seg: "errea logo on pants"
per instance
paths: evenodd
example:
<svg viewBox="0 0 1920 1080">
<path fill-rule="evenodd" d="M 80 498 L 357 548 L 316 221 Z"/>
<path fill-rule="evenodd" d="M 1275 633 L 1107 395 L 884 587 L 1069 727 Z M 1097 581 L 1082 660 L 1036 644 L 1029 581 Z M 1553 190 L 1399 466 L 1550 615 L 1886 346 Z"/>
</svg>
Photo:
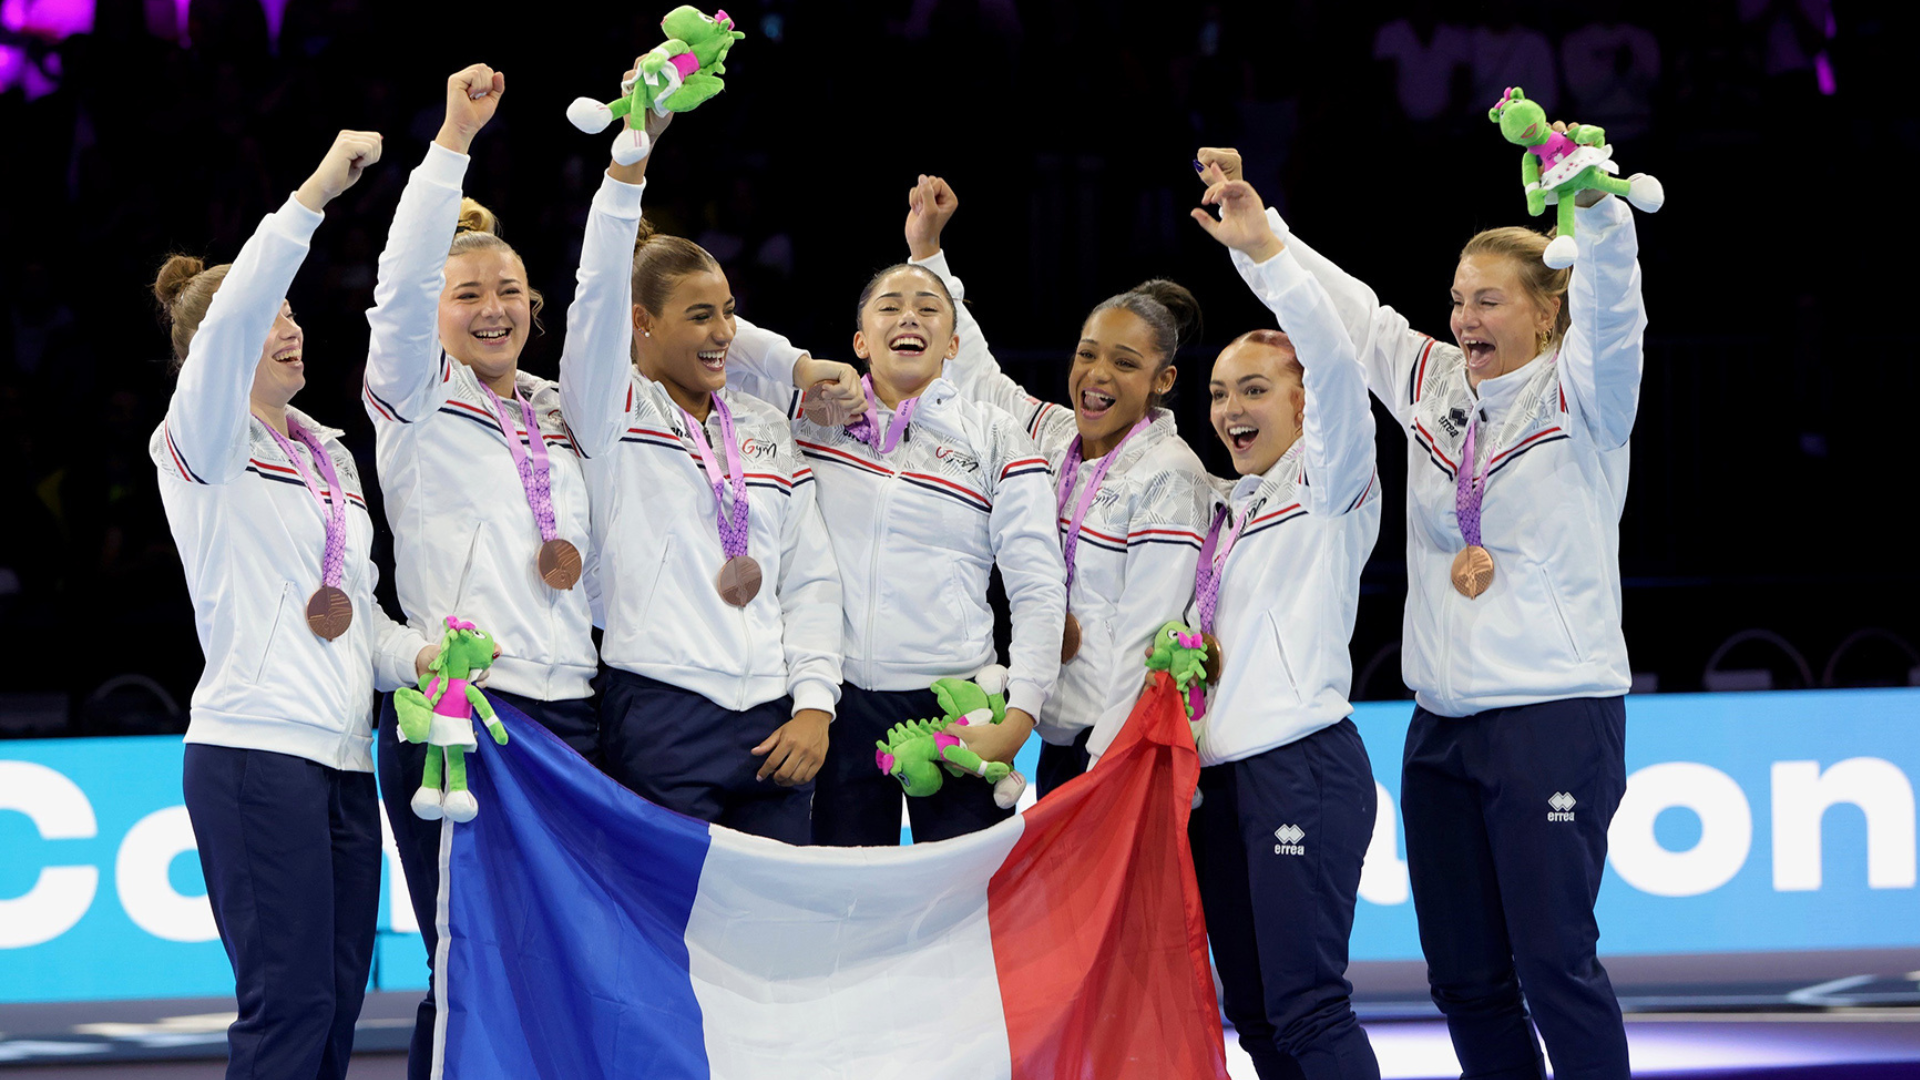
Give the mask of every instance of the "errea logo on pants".
<svg viewBox="0 0 1920 1080">
<path fill-rule="evenodd" d="M 1570 822 L 1576 819 L 1572 809 L 1576 804 L 1575 798 L 1566 792 L 1558 792 L 1549 797 L 1548 801 L 1550 808 L 1547 818 L 1549 822 Z"/>
<path fill-rule="evenodd" d="M 1274 847 L 1274 853 L 1301 856 L 1305 854 L 1304 846 L 1300 842 L 1304 837 L 1304 831 L 1295 825 L 1285 824 L 1276 829 L 1274 835 L 1279 842 Z"/>
</svg>

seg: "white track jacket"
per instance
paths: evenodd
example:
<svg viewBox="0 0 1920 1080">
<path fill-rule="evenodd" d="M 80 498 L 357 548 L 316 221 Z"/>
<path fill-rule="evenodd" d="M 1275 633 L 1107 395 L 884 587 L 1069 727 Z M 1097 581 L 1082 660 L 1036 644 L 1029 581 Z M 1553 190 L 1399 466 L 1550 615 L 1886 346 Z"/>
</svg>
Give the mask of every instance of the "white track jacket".
<svg viewBox="0 0 1920 1080">
<path fill-rule="evenodd" d="M 1626 496 L 1630 435 L 1637 408 L 1646 321 L 1632 212 L 1623 201 L 1610 197 L 1577 212 L 1579 253 L 1567 296 L 1572 324 L 1560 347 L 1513 371 L 1470 388 L 1461 351 L 1411 329 L 1405 317 L 1379 303 L 1373 291 L 1289 234 L 1276 212 L 1268 214 L 1282 240 L 1329 292 L 1357 348 L 1372 391 L 1406 429 L 1409 442 L 1407 598 L 1403 645 L 1404 679 L 1426 709 L 1446 717 L 1573 697 L 1617 696 L 1629 691 L 1631 675 L 1621 624 L 1618 524 Z M 1482 537 L 1497 566 L 1489 591 L 1471 601 L 1451 587 L 1450 564 L 1464 544 L 1455 515 L 1456 474 L 1470 417 L 1482 423 L 1476 449 L 1488 476 L 1482 509 Z"/>
<path fill-rule="evenodd" d="M 363 401 L 376 429 L 378 477 L 394 539 L 397 594 L 413 628 L 436 639 L 447 615 L 459 615 L 494 635 L 503 652 L 491 668 L 490 687 L 540 700 L 587 698 L 597 665 L 586 581 L 561 591 L 542 581 L 535 565 L 543 542 L 489 392 L 469 367 L 449 358 L 437 336 L 437 314 L 448 248 L 456 228 L 467 157 L 433 144 L 403 191 L 379 266 Z M 517 388 L 534 408 L 539 435 L 548 447 L 551 491 L 558 537 L 572 542 L 590 565 L 592 546 L 586 482 L 562 418 L 558 385 L 520 371 Z M 629 322 L 615 301 L 591 305 L 597 318 L 569 326 L 565 349 L 624 349 Z M 529 441 L 520 409 L 508 401 L 509 428 L 524 447 Z M 603 290 L 614 284 L 602 274 L 590 283 Z"/>
<path fill-rule="evenodd" d="M 1083 523 L 1076 554 L 1076 572 L 1069 601 L 1082 630 L 1082 649 L 1060 669 L 1059 686 L 1037 718 L 1042 739 L 1060 745 L 1070 745 L 1080 733 L 1108 719 L 1113 732 L 1132 710 L 1145 682 L 1144 658 L 1153 632 L 1168 619 L 1179 618 L 1192 594 L 1195 568 L 1213 494 L 1201 461 L 1178 434 L 1170 411 L 1157 409 L 1149 426 L 1122 447 Z M 944 251 L 916 263 L 942 276 L 956 302 L 959 352 L 947 365 L 947 375 L 966 397 L 991 404 L 1012 415 L 1038 445 L 1056 478 L 1077 431 L 1072 409 L 1038 400 L 1002 372 L 964 300 L 964 284 L 950 270 Z M 1081 467 L 1067 512 L 1071 514 L 1094 470 L 1088 462 Z M 1068 516 L 1056 514 L 1056 553 L 1069 524 Z M 1048 494 L 1050 514 L 1059 508 L 1050 477 Z M 1104 747 L 1088 744 L 1096 755 Z"/>
<path fill-rule="evenodd" d="M 250 414 L 249 392 L 264 343 L 322 216 L 292 199 L 266 218 L 235 260 L 193 339 L 165 418 L 149 441 L 163 501 L 195 609 L 197 634 L 207 661 L 192 698 L 188 742 L 285 753 L 345 771 L 372 771 L 372 693 L 414 682 L 414 659 L 428 641 L 389 618 L 373 598 L 378 573 L 368 556 L 373 529 L 353 458 L 332 430 L 289 407 L 286 414 L 321 438 L 345 491 L 326 494 L 348 500 L 343 588 L 355 611 L 348 632 L 330 643 L 311 632 L 304 615 L 308 598 L 321 586 L 326 524 L 310 492 L 265 425 Z M 324 487 L 323 473 L 308 459 L 306 467 Z M 307 446 L 294 439 L 297 454 L 309 458 Z"/>
<path fill-rule="evenodd" d="M 662 386 L 644 377 L 630 360 L 628 337 L 565 351 L 561 363 L 560 391 L 570 432 L 581 456 L 591 502 L 598 588 L 606 622 L 601 657 L 612 666 L 700 693 L 721 706 L 739 711 L 791 694 L 794 709 L 835 710 L 841 679 L 841 588 L 833 551 L 817 507 L 813 473 L 797 453 L 783 413 L 744 393 L 724 389 L 719 395 L 732 410 L 751 502 L 749 553 L 763 568 L 764 586 L 744 609 L 728 605 L 714 589 L 723 558 L 714 497 L 681 412 Z M 582 327 L 613 322 L 602 307 L 612 304 L 624 320 L 631 308 L 631 261 L 644 186 L 609 182 L 596 194 L 583 245 L 575 300 L 568 312 L 569 339 Z M 722 469 L 725 453 L 716 409 L 704 427 Z"/>
</svg>

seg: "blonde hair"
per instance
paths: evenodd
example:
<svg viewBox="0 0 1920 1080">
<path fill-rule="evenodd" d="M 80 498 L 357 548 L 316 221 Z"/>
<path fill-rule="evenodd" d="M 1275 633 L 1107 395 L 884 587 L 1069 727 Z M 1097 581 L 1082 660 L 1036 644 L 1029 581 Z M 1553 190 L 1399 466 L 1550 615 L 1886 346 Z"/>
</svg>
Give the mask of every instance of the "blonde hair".
<svg viewBox="0 0 1920 1080">
<path fill-rule="evenodd" d="M 199 257 L 174 253 L 161 267 L 152 285 L 152 291 L 168 326 L 174 355 L 171 370 L 178 372 L 188 354 L 191 341 L 207 312 L 213 297 L 231 268 L 231 263 L 207 268 Z"/>
<path fill-rule="evenodd" d="M 1558 342 L 1570 327 L 1570 311 L 1566 301 L 1571 269 L 1552 269 L 1544 263 L 1543 256 L 1551 237 L 1523 227 L 1508 226 L 1485 230 L 1472 237 L 1463 248 L 1459 257 L 1463 260 L 1471 256 L 1488 255 L 1504 257 L 1515 263 L 1523 292 L 1542 311 L 1552 310 L 1558 301 L 1557 313 L 1541 347 L 1542 351 Z"/>
<path fill-rule="evenodd" d="M 461 203 L 457 227 L 448 254 L 449 259 L 470 253 L 485 251 L 501 251 L 511 256 L 525 268 L 524 258 L 499 235 L 499 219 L 491 210 L 470 197 L 464 197 Z M 544 296 L 529 283 L 527 287 L 531 313 L 537 329 L 543 329 L 539 321 L 539 316 L 544 305 Z"/>
</svg>

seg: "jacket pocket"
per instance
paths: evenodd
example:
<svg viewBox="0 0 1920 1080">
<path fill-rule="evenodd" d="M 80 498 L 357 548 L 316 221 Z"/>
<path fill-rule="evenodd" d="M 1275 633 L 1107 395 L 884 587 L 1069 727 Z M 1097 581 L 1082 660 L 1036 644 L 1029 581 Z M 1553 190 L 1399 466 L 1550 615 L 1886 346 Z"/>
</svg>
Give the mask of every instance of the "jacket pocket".
<svg viewBox="0 0 1920 1080">
<path fill-rule="evenodd" d="M 652 613 L 662 577 L 666 568 L 672 557 L 673 549 L 673 537 L 669 534 L 664 540 L 659 559 L 646 587 L 646 592 L 640 607 L 642 613 L 638 625 L 642 627 L 650 625 Z"/>
<path fill-rule="evenodd" d="M 1276 619 L 1270 612 L 1264 616 L 1273 642 L 1281 676 L 1286 680 L 1296 702 L 1304 702 L 1297 678 Z"/>
<path fill-rule="evenodd" d="M 948 556 L 948 571 L 951 606 L 958 618 L 959 640 L 964 643 L 972 643 L 978 631 L 974 598 L 970 595 L 958 560 Z"/>
<path fill-rule="evenodd" d="M 1562 601 L 1557 588 L 1545 567 L 1539 567 L 1538 572 L 1547 599 L 1553 611 L 1561 632 L 1564 643 L 1574 657 L 1583 662 L 1587 659 L 1585 652 L 1581 647 L 1568 617 L 1566 604 Z"/>
<path fill-rule="evenodd" d="M 260 650 L 248 672 L 248 681 L 255 685 L 259 684 L 272 654 L 273 647 L 283 627 L 290 627 L 297 621 L 289 609 L 294 599 L 293 586 L 284 582 L 276 604 L 273 618 L 261 640 Z"/>
<path fill-rule="evenodd" d="M 468 599 L 478 558 L 478 550 L 481 538 L 486 522 L 483 520 L 476 523 L 470 536 L 462 568 L 454 597 L 453 611 L 443 613 L 430 613 L 430 618 L 448 615 L 458 615 Z"/>
</svg>

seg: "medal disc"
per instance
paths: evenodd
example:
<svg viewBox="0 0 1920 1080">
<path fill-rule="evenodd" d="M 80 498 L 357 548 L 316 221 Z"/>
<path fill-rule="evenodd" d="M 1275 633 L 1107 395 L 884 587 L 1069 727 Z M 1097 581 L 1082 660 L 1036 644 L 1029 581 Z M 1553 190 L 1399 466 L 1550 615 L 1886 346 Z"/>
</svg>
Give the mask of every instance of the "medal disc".
<svg viewBox="0 0 1920 1080">
<path fill-rule="evenodd" d="M 306 618 L 311 631 L 323 639 L 330 641 L 337 639 L 350 627 L 353 619 L 353 612 L 350 598 L 340 588 L 324 585 L 310 597 L 306 610 Z"/>
<path fill-rule="evenodd" d="M 1076 616 L 1069 612 L 1066 616 L 1063 632 L 1061 650 L 1061 663 L 1064 664 L 1072 661 L 1081 647 L 1081 628 Z"/>
<path fill-rule="evenodd" d="M 803 397 L 802 411 L 807 420 L 822 427 L 840 427 L 853 420 L 853 414 L 844 407 L 825 398 L 824 388 L 834 385 L 832 380 L 823 380 L 816 383 L 806 391 Z"/>
<path fill-rule="evenodd" d="M 1217 686 L 1220 681 L 1223 663 L 1222 647 L 1217 637 L 1210 632 L 1202 634 L 1202 640 L 1207 651 L 1204 667 L 1206 684 L 1210 686 Z"/>
<path fill-rule="evenodd" d="M 576 584 L 581 576 L 582 562 L 578 549 L 566 539 L 557 538 L 545 542 L 539 550 L 537 564 L 539 575 L 547 585 L 557 590 L 569 590 Z"/>
<path fill-rule="evenodd" d="M 1460 550 L 1453 562 L 1451 572 L 1451 579 L 1456 590 L 1469 599 L 1476 598 L 1488 589 L 1494 577 L 1495 569 L 1492 557 L 1484 547 L 1473 545 Z"/>
<path fill-rule="evenodd" d="M 716 588 L 723 600 L 732 606 L 743 607 L 752 601 L 760 590 L 763 580 L 761 567 L 752 557 L 743 555 L 726 560 L 716 577 Z"/>
</svg>

